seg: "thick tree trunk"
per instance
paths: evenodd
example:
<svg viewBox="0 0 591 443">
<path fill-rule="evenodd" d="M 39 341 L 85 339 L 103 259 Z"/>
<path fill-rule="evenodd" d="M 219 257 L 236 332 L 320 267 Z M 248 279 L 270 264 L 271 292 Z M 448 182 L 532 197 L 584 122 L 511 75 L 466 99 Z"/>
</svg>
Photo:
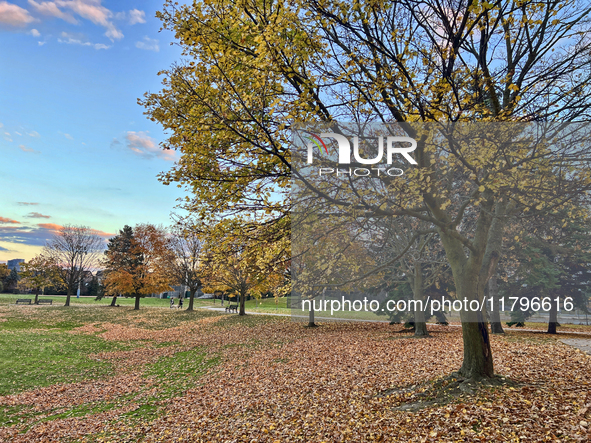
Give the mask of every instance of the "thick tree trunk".
<svg viewBox="0 0 591 443">
<path fill-rule="evenodd" d="M 314 316 L 314 307 L 313 300 L 311 300 L 309 313 L 309 320 L 308 327 L 316 327 Z"/>
<path fill-rule="evenodd" d="M 484 296 L 484 288 L 481 271 L 482 265 L 482 255 L 479 256 L 478 251 L 473 252 L 473 255 L 466 259 L 462 244 L 457 243 L 448 237 L 442 236 L 443 241 L 454 278 L 457 297 L 466 307 L 461 310 L 462 331 L 464 348 L 464 358 L 459 372 L 462 377 L 476 380 L 494 377 L 493 361 L 487 324 L 482 313 L 478 308 Z"/>
<path fill-rule="evenodd" d="M 35 300 L 34 303 L 37 304 L 39 303 L 39 288 L 36 288 L 35 296 Z"/>
<path fill-rule="evenodd" d="M 551 302 L 551 308 L 549 312 L 549 320 L 547 333 L 550 334 L 556 334 L 557 332 L 557 306 L 555 302 Z"/>
<path fill-rule="evenodd" d="M 114 295 L 112 299 L 112 301 L 110 305 L 111 307 L 115 307 L 116 305 L 116 301 L 118 296 L 116 295 Z"/>
<path fill-rule="evenodd" d="M 476 263 L 468 259 L 468 266 L 456 277 L 457 297 L 463 304 L 465 299 L 466 306 L 461 312 L 463 342 L 464 346 L 464 359 L 459 372 L 461 376 L 475 380 L 494 377 L 493 360 L 487 323 L 484 319 L 484 314 L 476 307 L 484 297 L 484 289 L 480 284 L 479 276 L 470 265 L 472 265 L 477 269 L 481 268 Z"/>
<path fill-rule="evenodd" d="M 70 288 L 68 288 L 67 292 L 67 296 L 65 305 L 63 305 L 67 307 L 71 305 L 70 304 L 71 293 Z"/>
<path fill-rule="evenodd" d="M 188 311 L 193 311 L 194 302 L 194 298 L 196 290 L 191 289 L 190 291 L 190 295 L 189 304 L 187 310 Z"/>
<path fill-rule="evenodd" d="M 414 266 L 413 296 L 415 301 L 414 317 L 415 327 L 415 337 L 423 337 L 428 335 L 423 307 L 422 305 L 424 301 L 423 290 L 423 286 L 422 263 L 419 261 L 415 261 Z"/>
<path fill-rule="evenodd" d="M 242 316 L 246 315 L 245 310 L 245 306 L 246 292 L 247 291 L 244 290 L 240 291 L 240 298 L 239 315 Z"/>
<path fill-rule="evenodd" d="M 464 377 L 477 380 L 482 378 L 494 376 L 493 362 L 487 325 L 482 318 L 482 314 L 478 313 L 481 321 L 475 322 L 468 321 L 462 323 L 462 327 L 464 348 L 464 359 L 461 367 L 459 373 Z"/>
<path fill-rule="evenodd" d="M 138 295 L 136 295 L 135 300 L 135 305 L 134 310 L 139 310 L 140 308 L 140 296 Z"/>
<path fill-rule="evenodd" d="M 490 311 L 491 333 L 496 334 L 505 334 L 501 323 L 499 307 L 498 287 L 497 278 L 496 274 L 489 279 L 488 286 L 488 294 L 490 299 L 491 297 L 493 301 L 492 306 L 492 310 Z"/>
</svg>

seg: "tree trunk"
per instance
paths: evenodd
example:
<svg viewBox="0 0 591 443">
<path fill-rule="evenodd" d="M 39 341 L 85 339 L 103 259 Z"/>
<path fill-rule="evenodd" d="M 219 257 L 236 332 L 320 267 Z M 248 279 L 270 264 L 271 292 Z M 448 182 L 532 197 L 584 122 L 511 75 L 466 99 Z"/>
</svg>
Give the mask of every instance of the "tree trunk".
<svg viewBox="0 0 591 443">
<path fill-rule="evenodd" d="M 462 326 L 464 350 L 464 357 L 462 365 L 459 372 L 463 377 L 478 380 L 482 378 L 494 376 L 494 372 L 492 355 L 487 325 L 482 318 L 482 313 L 477 313 L 481 320 L 477 322 L 463 322 Z"/>
<path fill-rule="evenodd" d="M 422 263 L 419 261 L 415 261 L 414 265 L 413 294 L 414 300 L 418 303 L 415 303 L 414 315 L 415 329 L 414 337 L 423 337 L 428 336 L 428 333 L 426 325 L 425 316 L 422 304 L 424 302 L 423 291 L 423 286 Z M 418 304 L 420 302 L 420 307 Z"/>
<path fill-rule="evenodd" d="M 242 316 L 246 315 L 245 310 L 245 304 L 246 294 L 246 290 L 242 290 L 240 291 L 240 295 L 239 304 L 240 302 L 239 311 L 239 315 Z"/>
<path fill-rule="evenodd" d="M 491 333 L 496 334 L 505 334 L 501 322 L 499 308 L 498 286 L 496 273 L 489 279 L 488 286 L 488 293 L 489 297 L 493 300 L 492 304 L 492 308 L 490 312 L 490 319 Z"/>
<path fill-rule="evenodd" d="M 112 301 L 110 305 L 111 307 L 115 307 L 116 305 L 116 301 L 118 296 L 116 295 L 114 295 L 112 299 Z"/>
<path fill-rule="evenodd" d="M 39 303 L 39 288 L 36 288 L 35 296 L 35 300 L 34 303 L 37 304 Z"/>
<path fill-rule="evenodd" d="M 450 253 L 446 250 L 447 256 L 451 266 L 457 293 L 457 299 L 466 304 L 466 308 L 461 309 L 462 332 L 464 349 L 464 358 L 459 372 L 462 377 L 476 380 L 494 377 L 493 360 L 487 324 L 484 320 L 483 313 L 471 305 L 481 302 L 484 296 L 484 286 L 481 279 L 482 255 L 475 254 L 466 260 L 462 245 L 454 242 L 449 242 L 449 237 L 442 236 L 444 246 L 449 246 Z"/>
<path fill-rule="evenodd" d="M 313 300 L 311 300 L 309 314 L 309 320 L 308 327 L 316 327 L 314 316 L 314 307 Z"/>
<path fill-rule="evenodd" d="M 71 293 L 70 289 L 68 286 L 67 295 L 66 302 L 64 306 L 68 307 L 69 305 L 70 307 L 70 303 Z"/>
<path fill-rule="evenodd" d="M 139 310 L 140 308 L 140 296 L 138 295 L 136 295 L 135 300 L 135 305 L 134 310 Z"/>
<path fill-rule="evenodd" d="M 189 304 L 187 310 L 188 311 L 193 311 L 194 302 L 194 298 L 196 291 L 197 290 L 190 289 L 190 295 Z"/>
<path fill-rule="evenodd" d="M 551 308 L 549 312 L 549 320 L 547 333 L 550 334 L 556 334 L 557 332 L 557 307 L 556 303 L 552 302 L 551 304 Z"/>
</svg>

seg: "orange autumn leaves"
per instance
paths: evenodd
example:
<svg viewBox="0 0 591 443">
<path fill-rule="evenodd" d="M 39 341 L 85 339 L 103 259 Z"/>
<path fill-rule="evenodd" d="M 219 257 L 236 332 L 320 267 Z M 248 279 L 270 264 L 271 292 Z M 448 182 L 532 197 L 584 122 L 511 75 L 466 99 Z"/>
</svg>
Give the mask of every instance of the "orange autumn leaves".
<svg viewBox="0 0 591 443">
<path fill-rule="evenodd" d="M 105 284 L 107 293 L 111 295 L 124 294 L 138 297 L 161 292 L 169 289 L 172 282 L 170 272 L 169 265 L 174 259 L 173 253 L 169 247 L 166 232 L 162 229 L 150 224 L 139 224 L 132 229 L 127 226 L 121 231 L 119 235 L 110 241 L 110 248 L 105 252 L 106 258 L 105 263 L 106 271 Z"/>
</svg>

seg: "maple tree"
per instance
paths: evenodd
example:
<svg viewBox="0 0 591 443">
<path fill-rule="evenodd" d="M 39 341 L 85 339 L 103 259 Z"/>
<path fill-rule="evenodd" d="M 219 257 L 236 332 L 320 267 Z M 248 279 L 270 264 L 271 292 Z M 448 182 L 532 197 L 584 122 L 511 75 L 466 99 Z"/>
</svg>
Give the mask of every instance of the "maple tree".
<svg viewBox="0 0 591 443">
<path fill-rule="evenodd" d="M 66 286 L 67 294 L 65 306 L 70 306 L 70 301 L 71 295 L 75 293 L 85 272 L 97 266 L 99 258 L 103 252 L 104 248 L 104 242 L 97 232 L 85 226 L 64 225 L 46 244 L 42 254 L 51 262 L 56 264 L 60 281 Z"/>
<path fill-rule="evenodd" d="M 35 290 L 35 304 L 37 304 L 39 295 L 46 286 L 59 284 L 60 281 L 58 265 L 50 259 L 41 254 L 39 254 L 29 261 L 21 264 L 22 270 L 20 274 L 22 284 L 31 287 Z"/>
<path fill-rule="evenodd" d="M 276 297 L 289 292 L 289 283 L 286 279 L 285 273 L 289 250 L 288 240 L 282 236 L 280 240 L 271 241 L 267 239 L 266 226 L 261 226 L 262 237 L 258 237 L 257 232 L 252 230 L 253 223 L 245 223 L 231 219 L 225 219 L 214 225 L 205 226 L 200 234 L 204 242 L 204 251 L 201 270 L 205 287 L 214 291 L 232 292 L 237 295 L 239 303 L 239 315 L 245 315 L 245 303 L 247 295 L 260 295 L 269 291 L 273 291 Z M 249 227 L 248 234 L 241 232 L 245 225 Z"/>
<path fill-rule="evenodd" d="M 114 296 L 113 304 L 117 295 L 121 294 L 135 298 L 134 310 L 139 310 L 141 298 L 151 294 L 158 293 L 170 289 L 172 279 L 169 269 L 169 265 L 174 259 L 166 233 L 163 229 L 151 224 L 139 224 L 132 228 L 126 225 L 118 235 L 109 240 L 103 263 L 105 270 L 105 278 L 104 282 L 107 293 Z"/>
<path fill-rule="evenodd" d="M 119 234 L 109 240 L 107 244 L 107 249 L 105 252 L 106 259 L 102 262 L 106 268 L 104 271 L 106 277 L 110 271 L 120 269 L 133 269 L 141 263 L 141 256 L 139 251 L 132 251 L 133 228 L 126 224 L 119 232 Z M 120 293 L 117 286 L 112 286 L 110 291 L 108 285 L 108 281 L 104 282 L 106 292 L 112 295 L 111 307 L 116 306 L 116 300 Z"/>
<path fill-rule="evenodd" d="M 166 28 L 174 30 L 188 60 L 165 72 L 164 91 L 147 95 L 143 102 L 149 116 L 173 132 L 163 146 L 180 150 L 183 155 L 175 169 L 161 178 L 166 183 L 177 181 L 189 187 L 196 196 L 187 206 L 201 215 L 223 212 L 270 211 L 269 218 L 282 219 L 290 205 L 289 198 L 282 199 L 288 182 L 291 157 L 288 150 L 291 124 L 297 121 L 335 122 L 337 118 L 362 124 L 368 121 L 398 122 L 575 120 L 587 118 L 590 97 L 584 93 L 591 77 L 588 68 L 589 5 L 578 1 L 554 2 L 459 2 L 451 8 L 441 1 L 362 2 L 328 1 L 265 2 L 249 0 L 238 3 L 228 1 L 206 2 L 178 7 L 169 0 L 160 16 Z M 459 297 L 482 299 L 482 289 L 496 268 L 498 239 L 503 231 L 506 214 L 518 195 L 514 211 L 537 207 L 548 196 L 534 190 L 561 167 L 554 163 L 554 169 L 524 148 L 506 160 L 509 150 L 487 145 L 485 139 L 465 151 L 452 148 L 447 159 L 420 140 L 415 154 L 419 166 L 407 178 L 416 180 L 408 195 L 423 203 L 418 206 L 397 202 L 396 210 L 380 211 L 378 205 L 367 208 L 382 216 L 405 214 L 430 221 L 437 229 L 452 269 Z M 492 355 L 484 321 L 464 322 L 464 361 L 460 372 L 468 378 L 493 377 Z M 572 185 L 567 192 L 583 192 L 589 184 L 583 173 L 578 190 Z M 444 193 L 447 188 L 462 192 L 463 202 Z M 414 137 L 420 129 L 405 124 L 407 134 Z M 447 177 L 440 187 L 433 185 L 439 175 Z M 532 192 L 538 197 L 527 199 L 522 194 Z M 468 213 L 475 223 L 464 224 Z M 556 193 L 551 199 L 556 205 L 560 199 Z"/>
<path fill-rule="evenodd" d="M 202 285 L 200 274 L 200 261 L 204 242 L 200 239 L 198 230 L 194 225 L 186 221 L 183 222 L 179 221 L 173 230 L 170 240 L 170 246 L 173 257 L 169 265 L 171 274 L 177 283 L 187 287 L 190 293 L 187 311 L 193 311 L 195 293 Z"/>
</svg>

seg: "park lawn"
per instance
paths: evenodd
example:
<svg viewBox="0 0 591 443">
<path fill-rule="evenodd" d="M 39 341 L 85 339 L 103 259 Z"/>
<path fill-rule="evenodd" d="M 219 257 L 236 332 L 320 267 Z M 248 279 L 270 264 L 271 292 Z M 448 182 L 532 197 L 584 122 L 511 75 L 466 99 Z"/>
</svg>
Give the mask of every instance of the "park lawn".
<svg viewBox="0 0 591 443">
<path fill-rule="evenodd" d="M 22 442 L 35 441 L 255 441 L 259 442 L 314 441 L 588 441 L 591 403 L 591 358 L 557 341 L 561 338 L 582 337 L 564 334 L 555 336 L 509 330 L 505 337 L 492 336 L 496 372 L 506 377 L 499 386 L 441 396 L 450 381 L 442 379 L 460 366 L 463 347 L 459 328 L 430 326 L 431 338 L 414 339 L 397 325 L 325 322 L 311 329 L 286 317 L 254 315 L 244 317 L 204 309 L 193 312 L 146 307 L 137 312 L 129 307 L 81 306 L 28 306 L 0 304 L 0 335 L 3 357 L 0 368 L 0 441 Z"/>
<path fill-rule="evenodd" d="M 111 297 L 106 297 L 100 300 L 95 300 L 95 296 L 83 296 L 77 299 L 75 295 L 71 297 L 71 305 L 100 306 L 110 306 L 112 299 Z M 145 307 L 170 307 L 170 299 L 161 299 L 153 297 L 146 297 L 141 299 L 140 304 L 140 308 Z M 9 304 L 15 304 L 17 299 L 30 299 L 34 302 L 35 294 L 0 294 L 0 305 Z M 50 299 L 54 302 L 51 306 L 65 305 L 66 295 L 41 295 L 39 299 Z M 129 297 L 118 297 L 116 303 L 122 307 L 133 307 L 136 299 Z M 195 307 L 213 306 L 213 300 L 195 298 L 194 303 Z M 184 309 L 188 304 L 188 298 L 184 302 Z M 220 306 L 220 301 L 216 299 L 216 306 Z M 175 298 L 175 306 L 178 306 L 178 300 Z"/>
<path fill-rule="evenodd" d="M 274 298 L 246 300 L 245 305 L 246 311 L 274 314 L 284 314 L 297 316 L 300 321 L 308 321 L 309 310 L 307 305 L 303 308 L 291 308 L 289 301 L 290 297 L 277 298 L 277 304 Z M 332 299 L 339 301 L 339 297 L 326 297 L 328 310 L 319 310 L 315 312 L 315 318 L 327 321 L 331 319 L 346 319 L 366 321 L 388 322 L 387 317 L 384 312 L 381 316 L 377 312 L 365 311 L 354 311 L 342 310 L 331 312 L 330 307 L 330 302 Z"/>
</svg>

